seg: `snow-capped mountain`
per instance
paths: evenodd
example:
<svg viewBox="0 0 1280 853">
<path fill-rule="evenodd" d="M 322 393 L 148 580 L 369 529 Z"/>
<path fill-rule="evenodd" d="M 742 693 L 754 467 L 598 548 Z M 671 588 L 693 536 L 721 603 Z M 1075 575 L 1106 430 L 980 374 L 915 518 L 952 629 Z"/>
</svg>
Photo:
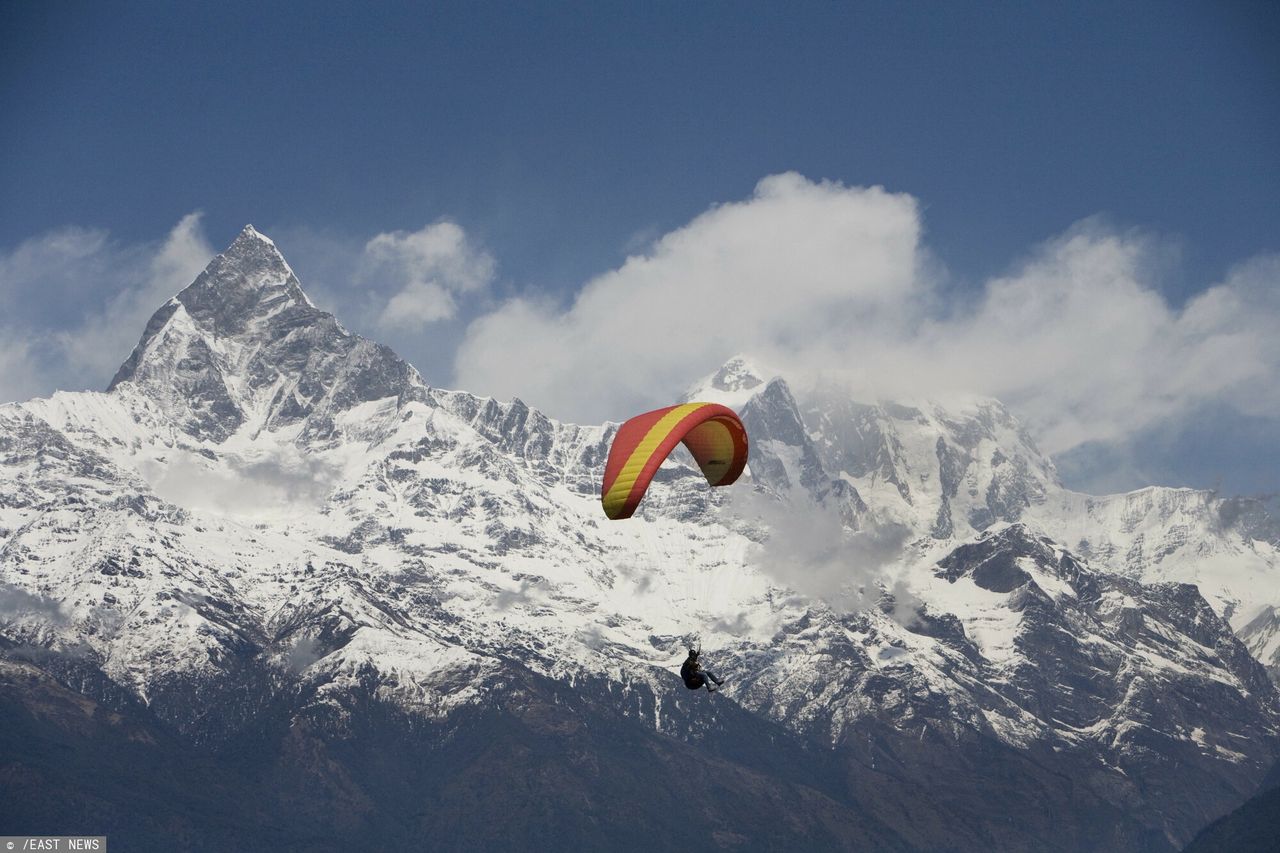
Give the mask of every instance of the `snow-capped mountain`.
<svg viewBox="0 0 1280 853">
<path fill-rule="evenodd" d="M 113 709 L 147 738 L 218 760 L 256 750 L 321 815 L 379 815 L 391 802 L 340 744 L 361 742 L 395 767 L 399 748 L 468 778 L 488 751 L 448 752 L 479 730 L 511 746 L 491 772 L 538 743 L 595 744 L 547 785 L 580 802 L 574 838 L 590 844 L 599 823 L 631 826 L 591 796 L 620 782 L 594 766 L 606 753 L 663 796 L 693 798 L 713 814 L 739 808 L 737 822 L 708 817 L 720 846 L 786 846 L 769 827 L 788 812 L 796 843 L 912 849 L 1174 849 L 1249 796 L 1280 753 L 1280 703 L 1261 663 L 1280 666 L 1280 561 L 1274 528 L 1251 508 L 1194 490 L 1154 488 L 1112 497 L 1072 494 L 1009 411 L 993 400 L 860 404 L 829 390 L 795 390 L 738 356 L 688 393 L 738 408 L 752 440 L 748 477 L 735 489 L 711 491 L 681 452 L 663 465 L 635 519 L 613 524 L 599 510 L 599 478 L 615 427 L 560 424 L 527 405 L 432 388 L 390 350 L 348 332 L 310 302 L 275 244 L 249 226 L 195 281 L 157 311 L 106 393 L 71 393 L 0 407 L 0 645 L 8 667 L 0 681 L 33 721 L 85 700 Z M 822 560 L 834 597 L 811 588 L 779 544 L 794 521 L 802 537 L 831 536 Z M 729 680 L 721 698 L 687 693 L 672 674 L 695 639 Z M 691 792 L 660 771 L 684 750 L 700 752 L 721 769 L 715 786 Z M 508 778 L 474 782 L 479 797 L 522 803 Z M 551 819 L 513 807 L 502 818 L 525 833 Z M 657 801 L 645 799 L 634 820 L 665 820 Z M 433 776 L 419 781 L 438 798 L 458 792 Z M 443 819 L 433 800 L 416 804 L 428 822 Z M 641 830 L 622 846 L 653 844 Z"/>
</svg>

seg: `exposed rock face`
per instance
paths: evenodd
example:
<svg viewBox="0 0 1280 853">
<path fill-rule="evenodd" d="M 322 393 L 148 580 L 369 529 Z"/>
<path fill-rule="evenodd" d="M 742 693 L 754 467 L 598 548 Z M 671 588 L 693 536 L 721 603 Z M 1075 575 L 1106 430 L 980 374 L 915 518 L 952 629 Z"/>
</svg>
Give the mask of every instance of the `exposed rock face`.
<svg viewBox="0 0 1280 853">
<path fill-rule="evenodd" d="M 311 435 L 326 437 L 332 433 L 332 416 L 356 404 L 397 396 L 422 384 L 416 372 L 388 348 L 346 332 L 333 316 L 317 309 L 307 298 L 291 268 L 270 240 L 248 225 L 226 251 L 215 258 L 203 273 L 152 316 L 137 347 L 115 376 L 108 391 L 128 381 L 157 401 L 183 430 L 196 438 L 221 442 L 248 424 L 256 430 L 277 430 L 305 422 Z"/>
<path fill-rule="evenodd" d="M 751 468 L 736 493 L 829 516 L 850 537 L 893 532 L 893 558 L 832 547 L 873 607 L 849 614 L 798 594 L 753 556 L 775 531 L 739 514 L 730 490 L 711 490 L 682 453 L 663 465 L 635 519 L 609 524 L 599 511 L 599 477 L 615 427 L 562 424 L 517 399 L 508 403 L 427 387 L 412 367 L 312 306 L 274 244 L 249 227 L 198 279 L 158 311 L 106 394 L 64 394 L 0 408 L 0 797 L 3 824 L 49 832 L 42 803 L 67 802 L 62 818 L 116 814 L 115 833 L 146 847 L 166 825 L 209 834 L 211 849 L 350 843 L 364 837 L 403 845 L 427 831 L 475 847 L 569 845 L 642 849 L 689 847 L 688 811 L 704 816 L 697 843 L 723 847 L 1007 850 L 1178 849 L 1205 823 L 1247 799 L 1280 753 L 1277 695 L 1261 664 L 1280 661 L 1274 525 L 1259 508 L 1191 490 L 1153 489 L 1104 498 L 1069 493 L 1013 416 L 995 400 L 866 404 L 794 388 L 738 356 L 689 393 L 736 406 L 751 433 Z M 695 637 L 729 683 L 720 697 L 686 692 L 672 673 Z M 71 748 L 84 763 L 76 775 L 58 771 L 43 743 Z"/>
</svg>

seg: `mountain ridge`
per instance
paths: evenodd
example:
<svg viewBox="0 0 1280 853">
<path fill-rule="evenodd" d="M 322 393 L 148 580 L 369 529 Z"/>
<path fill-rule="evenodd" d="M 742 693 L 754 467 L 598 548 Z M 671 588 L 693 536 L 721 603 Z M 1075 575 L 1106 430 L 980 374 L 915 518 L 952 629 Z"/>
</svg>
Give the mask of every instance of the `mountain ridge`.
<svg viewBox="0 0 1280 853">
<path fill-rule="evenodd" d="M 848 779 L 835 799 L 887 823 L 885 839 L 922 850 L 946 847 L 945 825 L 969 825 L 952 846 L 1034 848 L 1054 832 L 1036 819 L 1012 834 L 983 806 L 980 766 L 1022 781 L 1055 808 L 1108 816 L 1125 847 L 1174 850 L 1210 819 L 1245 799 L 1280 751 L 1275 688 L 1224 619 L 1254 626 L 1266 659 L 1268 603 L 1251 582 L 1277 566 L 1271 547 L 1220 523 L 1221 504 L 1173 490 L 1099 498 L 1069 494 L 1014 417 L 996 401 L 972 401 L 957 412 L 929 402 L 864 404 L 804 396 L 739 356 L 693 389 L 736 396 L 753 442 L 747 479 L 733 490 L 711 490 L 680 453 L 661 467 L 636 519 L 613 525 L 598 514 L 599 475 L 615 425 L 565 425 L 524 404 L 431 388 L 390 350 L 351 334 L 307 301 L 275 245 L 248 228 L 193 284 L 159 310 L 108 393 L 67 394 L 0 408 L 0 582 L 32 598 L 0 621 L 7 643 L 73 657 L 97 690 L 125 690 L 181 740 L 213 753 L 243 736 L 270 706 L 300 720 L 319 714 L 324 750 L 383 712 L 348 702 L 366 693 L 404 717 L 445 726 L 493 703 L 519 716 L 527 696 L 502 674 L 514 665 L 554 693 L 588 683 L 616 698 L 620 727 L 698 749 L 698 730 L 676 723 L 694 701 L 672 676 L 688 643 L 700 637 L 731 683 L 717 701 L 735 709 L 731 729 L 747 743 L 769 738 L 750 721 L 765 720 L 828 756 Z M 847 612 L 796 586 L 814 566 L 868 586 L 883 606 Z M 783 554 L 775 544 L 791 525 L 799 542 L 833 535 L 831 554 Z M 1061 828 L 1056 850 L 1103 844 L 1085 817 Z M 924 830 L 890 816 L 921 789 L 943 796 L 942 804 L 912 807 Z M 972 778 L 976 793 L 960 797 L 939 786 L 938 765 Z M 182 294 L 197 286 L 245 294 L 257 282 L 268 299 L 219 300 Z M 889 559 L 862 544 L 889 529 L 896 553 Z M 1213 568 L 1208 602 L 1182 580 Z M 764 517 L 744 510 L 747 495 L 761 496 Z M 1016 783 L 1000 792 L 1033 807 Z"/>
</svg>

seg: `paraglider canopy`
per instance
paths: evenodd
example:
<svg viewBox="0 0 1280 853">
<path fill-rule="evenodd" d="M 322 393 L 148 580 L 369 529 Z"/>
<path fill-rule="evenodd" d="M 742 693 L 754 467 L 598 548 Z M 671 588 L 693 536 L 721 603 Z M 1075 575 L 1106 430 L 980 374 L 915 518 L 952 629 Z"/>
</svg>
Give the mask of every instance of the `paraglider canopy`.
<svg viewBox="0 0 1280 853">
<path fill-rule="evenodd" d="M 746 431 L 734 410 L 718 404 L 696 402 L 659 409 L 631 418 L 620 427 L 611 446 L 602 483 L 602 505 L 607 516 L 612 520 L 626 519 L 634 513 L 658 468 L 678 443 L 685 443 L 711 487 L 729 485 L 739 477 L 746 465 L 748 448 Z"/>
</svg>

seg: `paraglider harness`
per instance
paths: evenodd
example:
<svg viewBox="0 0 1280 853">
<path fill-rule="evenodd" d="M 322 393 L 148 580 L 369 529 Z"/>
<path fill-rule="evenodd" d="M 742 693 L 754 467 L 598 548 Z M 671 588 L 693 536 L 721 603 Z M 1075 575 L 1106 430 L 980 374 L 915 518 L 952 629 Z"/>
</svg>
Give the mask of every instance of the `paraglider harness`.
<svg viewBox="0 0 1280 853">
<path fill-rule="evenodd" d="M 707 680 L 698 661 L 701 651 L 700 647 L 696 650 L 690 648 L 690 653 L 681 668 L 681 677 L 686 687 L 691 690 L 697 690 L 707 685 Z"/>
</svg>

